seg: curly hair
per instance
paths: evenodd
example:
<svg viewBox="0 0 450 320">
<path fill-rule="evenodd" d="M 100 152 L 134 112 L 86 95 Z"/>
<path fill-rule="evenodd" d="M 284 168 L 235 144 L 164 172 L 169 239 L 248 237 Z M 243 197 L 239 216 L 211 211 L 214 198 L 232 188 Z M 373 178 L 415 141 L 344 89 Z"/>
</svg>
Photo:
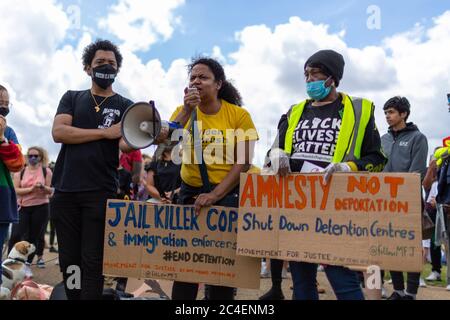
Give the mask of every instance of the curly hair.
<svg viewBox="0 0 450 320">
<path fill-rule="evenodd" d="M 115 54 L 118 70 L 122 66 L 123 57 L 120 52 L 119 48 L 109 40 L 104 40 L 98 39 L 93 43 L 92 43 L 85 48 L 83 52 L 82 59 L 83 65 L 85 69 L 91 65 L 96 53 L 98 50 L 111 51 Z"/>
<path fill-rule="evenodd" d="M 206 65 L 211 71 L 214 75 L 216 81 L 222 81 L 222 86 L 218 93 L 218 98 L 222 99 L 230 103 L 238 106 L 242 106 L 243 104 L 242 98 L 238 90 L 226 78 L 224 70 L 222 66 L 219 62 L 214 59 L 205 57 L 196 57 L 198 58 L 193 58 L 191 64 L 187 66 L 189 74 L 191 74 L 194 67 L 199 64 Z"/>
</svg>

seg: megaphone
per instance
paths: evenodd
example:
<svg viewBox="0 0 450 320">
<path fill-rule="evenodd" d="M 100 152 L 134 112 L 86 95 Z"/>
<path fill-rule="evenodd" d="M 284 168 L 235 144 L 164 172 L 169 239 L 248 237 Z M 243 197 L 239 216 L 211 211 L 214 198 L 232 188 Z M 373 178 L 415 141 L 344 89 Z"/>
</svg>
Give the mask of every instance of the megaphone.
<svg viewBox="0 0 450 320">
<path fill-rule="evenodd" d="M 145 102 L 138 102 L 130 106 L 125 112 L 122 119 L 121 128 L 123 138 L 128 145 L 135 149 L 143 149 L 155 144 L 161 133 L 162 128 L 166 128 L 170 135 L 173 130 L 182 128 L 178 123 L 165 121 L 161 120 L 160 115 L 155 106 L 154 100 L 149 103 Z"/>
</svg>

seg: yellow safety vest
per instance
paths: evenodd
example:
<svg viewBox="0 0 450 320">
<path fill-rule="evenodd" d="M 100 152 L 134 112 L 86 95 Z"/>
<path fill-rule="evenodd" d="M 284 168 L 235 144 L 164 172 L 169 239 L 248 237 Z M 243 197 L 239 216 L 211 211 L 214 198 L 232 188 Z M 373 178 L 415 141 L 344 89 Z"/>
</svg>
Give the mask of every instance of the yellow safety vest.
<svg viewBox="0 0 450 320">
<path fill-rule="evenodd" d="M 366 99 L 351 97 L 342 93 L 344 109 L 342 122 L 333 159 L 333 163 L 346 162 L 360 159 L 361 155 L 361 149 L 366 129 L 373 112 L 373 103 Z M 302 115 L 305 105 L 311 100 L 306 100 L 292 107 L 288 119 L 288 127 L 285 139 L 285 144 L 284 151 L 291 156 L 292 152 L 294 131 L 297 127 Z"/>
</svg>

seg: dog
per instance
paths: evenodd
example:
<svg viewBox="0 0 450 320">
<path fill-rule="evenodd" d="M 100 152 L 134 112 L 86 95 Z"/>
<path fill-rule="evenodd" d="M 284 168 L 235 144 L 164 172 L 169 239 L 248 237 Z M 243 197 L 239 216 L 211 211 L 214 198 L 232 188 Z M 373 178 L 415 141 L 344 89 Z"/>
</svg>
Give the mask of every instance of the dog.
<svg viewBox="0 0 450 320">
<path fill-rule="evenodd" d="M 12 291 L 16 285 L 24 280 L 27 274 L 27 269 L 30 269 L 26 264 L 29 255 L 35 252 L 36 248 L 34 245 L 26 241 L 22 241 L 15 244 L 13 248 L 8 255 L 8 257 L 2 264 L 2 292 L 4 287 L 5 288 Z"/>
</svg>

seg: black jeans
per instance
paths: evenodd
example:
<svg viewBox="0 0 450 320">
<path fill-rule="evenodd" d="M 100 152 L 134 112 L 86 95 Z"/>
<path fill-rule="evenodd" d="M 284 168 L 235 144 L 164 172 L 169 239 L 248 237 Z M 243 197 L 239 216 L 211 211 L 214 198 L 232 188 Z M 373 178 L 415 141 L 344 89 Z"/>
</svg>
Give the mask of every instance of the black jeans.
<svg viewBox="0 0 450 320">
<path fill-rule="evenodd" d="M 55 242 L 56 231 L 54 223 L 51 218 L 50 220 L 50 232 L 49 243 L 50 247 L 53 247 Z"/>
<path fill-rule="evenodd" d="M 44 230 L 41 235 L 40 239 L 38 242 L 36 249 L 36 254 L 39 258 L 39 256 L 43 256 L 43 254 L 45 247 L 45 234 L 47 229 L 49 218 L 47 218 L 47 222 L 45 224 Z"/>
<path fill-rule="evenodd" d="M 438 272 L 439 274 L 441 273 L 442 265 L 441 261 L 442 257 L 441 247 L 435 245 L 435 235 L 433 232 L 433 235 L 430 247 L 430 252 L 432 268 L 432 271 Z M 436 224 L 436 217 L 437 211 L 436 209 L 432 210 L 427 209 L 428 214 L 432 221 Z"/>
<path fill-rule="evenodd" d="M 270 259 L 271 277 L 272 283 L 272 287 L 281 289 L 282 279 L 282 273 L 284 261 L 282 260 L 274 259 Z"/>
<path fill-rule="evenodd" d="M 36 254 L 39 256 L 43 254 L 38 250 L 40 247 L 40 240 L 45 231 L 49 215 L 49 204 L 37 205 L 39 206 L 22 207 L 19 212 L 19 224 L 13 224 L 11 235 L 8 246 L 10 251 L 15 244 L 20 241 L 25 240 L 35 245 L 36 249 L 36 252 L 30 255 L 27 260 L 30 264 Z"/>
<path fill-rule="evenodd" d="M 172 288 L 172 300 L 194 300 L 197 298 L 199 283 L 190 283 L 175 281 Z M 205 285 L 205 300 L 234 300 L 234 288 L 230 287 L 210 285 Z M 192 204 L 196 201 L 193 197 L 202 193 L 202 188 L 196 188 L 182 183 L 179 194 L 178 204 L 185 205 Z M 239 199 L 239 187 L 237 187 L 215 205 L 220 206 L 233 207 L 237 208 Z"/>
<path fill-rule="evenodd" d="M 419 286 L 420 277 L 420 273 L 411 272 L 407 272 L 407 287 L 406 289 L 407 293 L 412 294 L 417 294 Z M 405 289 L 403 272 L 391 271 L 390 272 L 393 284 L 394 290 L 399 290 L 401 291 Z"/>
<path fill-rule="evenodd" d="M 48 223 L 50 226 L 49 245 L 51 247 L 53 247 L 56 234 L 54 223 L 49 219 L 46 226 L 45 230 L 39 242 L 38 241 L 38 246 L 36 250 L 36 254 L 39 256 L 42 256 L 45 248 L 45 234 L 47 229 Z"/>
<path fill-rule="evenodd" d="M 116 194 L 103 191 L 93 191 L 89 192 L 70 193 L 56 192 L 52 198 L 50 204 L 51 215 L 54 222 L 59 244 L 59 256 L 60 268 L 63 275 L 64 282 L 67 298 L 70 300 L 99 300 L 102 296 L 104 279 L 102 273 L 105 220 L 106 210 L 106 203 L 108 199 L 116 199 Z M 68 283 L 73 287 L 75 273 L 72 269 L 68 270 L 69 266 L 75 266 L 81 269 L 81 287 L 75 288 L 69 288 Z"/>
</svg>

